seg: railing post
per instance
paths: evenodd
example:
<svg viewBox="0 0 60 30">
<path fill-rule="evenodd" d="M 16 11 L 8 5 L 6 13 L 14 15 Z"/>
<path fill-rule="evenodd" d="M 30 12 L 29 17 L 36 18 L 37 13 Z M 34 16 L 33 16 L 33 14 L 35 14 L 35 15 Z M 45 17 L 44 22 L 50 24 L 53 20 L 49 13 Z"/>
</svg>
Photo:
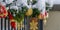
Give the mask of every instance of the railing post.
<svg viewBox="0 0 60 30">
<path fill-rule="evenodd" d="M 7 20 L 6 22 L 7 19 L 8 21 L 7 16 L 4 21 L 4 24 L 5 28 L 4 29 L 6 30 L 6 26 L 7 22 L 6 24 Z"/>
<path fill-rule="evenodd" d="M 43 30 L 43 19 L 40 19 L 39 22 L 39 30 Z"/>
<path fill-rule="evenodd" d="M 8 18 L 8 30 L 10 30 L 10 20 Z"/>
<path fill-rule="evenodd" d="M 3 30 L 3 19 L 1 17 L 1 30 Z"/>
</svg>

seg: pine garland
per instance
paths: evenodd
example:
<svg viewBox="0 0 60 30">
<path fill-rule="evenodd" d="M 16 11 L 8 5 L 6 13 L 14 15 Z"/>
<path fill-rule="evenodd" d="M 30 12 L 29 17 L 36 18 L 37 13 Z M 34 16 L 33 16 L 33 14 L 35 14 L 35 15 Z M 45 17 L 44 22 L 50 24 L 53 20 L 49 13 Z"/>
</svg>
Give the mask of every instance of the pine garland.
<svg viewBox="0 0 60 30">
<path fill-rule="evenodd" d="M 32 17 L 35 17 L 39 15 L 40 14 L 40 10 L 39 12 L 38 8 L 33 8 L 33 12 Z"/>
<path fill-rule="evenodd" d="M 27 10 L 27 7 L 22 7 L 22 10 L 18 10 L 18 12 L 17 14 L 17 10 L 13 9 L 11 9 L 10 8 L 9 13 L 10 11 L 16 21 L 20 23 L 22 21 L 23 21 L 25 14 Z M 15 15 L 14 16 L 14 14 L 15 14 Z"/>
<path fill-rule="evenodd" d="M 37 2 L 37 0 L 32 0 L 32 5 L 36 4 Z"/>
<path fill-rule="evenodd" d="M 8 7 L 13 3 L 8 3 L 10 4 L 6 4 L 6 7 Z M 14 0 L 13 2 L 14 2 L 18 0 Z"/>
<path fill-rule="evenodd" d="M 37 0 L 32 0 L 32 5 L 36 4 L 37 2 Z M 29 6 L 30 0 L 27 1 L 27 2 Z"/>
</svg>

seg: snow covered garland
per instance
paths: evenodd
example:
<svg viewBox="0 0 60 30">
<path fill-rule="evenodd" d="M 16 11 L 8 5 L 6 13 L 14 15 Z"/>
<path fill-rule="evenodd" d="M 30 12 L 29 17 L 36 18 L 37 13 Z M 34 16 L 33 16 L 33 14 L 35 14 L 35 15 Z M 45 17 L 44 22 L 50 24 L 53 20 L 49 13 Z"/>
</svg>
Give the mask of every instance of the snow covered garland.
<svg viewBox="0 0 60 30">
<path fill-rule="evenodd" d="M 1 12 L 0 12 L 0 15 L 2 19 L 3 17 L 6 17 L 8 15 L 9 17 L 12 28 L 14 28 L 14 30 L 16 30 L 16 26 L 18 27 L 18 30 L 20 30 L 21 29 L 21 27 L 24 27 L 24 24 L 23 24 L 24 18 L 25 16 L 30 17 L 30 30 L 38 30 L 37 24 L 38 25 L 38 19 L 43 19 L 46 20 L 47 17 L 48 16 L 48 14 L 45 8 L 45 0 L 44 1 L 43 0 L 25 0 L 25 1 L 23 1 L 21 0 L 22 2 L 21 4 L 23 4 L 23 6 L 21 6 L 21 9 L 8 9 L 8 14 L 7 14 L 7 11 L 5 7 L 0 5 L 0 10 Z M 18 25 L 16 25 L 16 21 Z M 3 11 L 1 11 L 1 8 Z M 23 26 L 21 26 L 21 23 Z M 40 1 L 41 1 L 41 2 Z M 44 2 L 44 3 L 43 2 Z M 43 5 L 44 4 L 44 5 Z M 17 6 L 18 7 L 18 6 Z M 14 8 L 14 7 L 13 7 Z"/>
</svg>

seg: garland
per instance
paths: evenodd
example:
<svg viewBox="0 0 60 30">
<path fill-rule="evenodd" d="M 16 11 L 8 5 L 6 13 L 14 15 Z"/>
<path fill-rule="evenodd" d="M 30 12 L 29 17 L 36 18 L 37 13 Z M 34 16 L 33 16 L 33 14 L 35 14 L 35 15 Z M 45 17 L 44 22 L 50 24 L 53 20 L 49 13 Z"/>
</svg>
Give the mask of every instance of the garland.
<svg viewBox="0 0 60 30">
<path fill-rule="evenodd" d="M 39 12 L 42 12 L 37 9 L 39 8 L 32 8 L 32 7 L 28 9 L 26 6 L 22 6 L 24 7 L 20 7 L 22 8 L 17 10 L 16 9 L 12 9 L 8 10 L 8 14 L 10 21 L 11 19 L 11 24 L 13 28 L 16 28 L 16 20 L 18 24 L 18 30 L 20 30 L 21 26 L 20 28 L 21 24 L 23 24 L 24 18 L 26 16 L 32 18 L 30 17 L 34 18 L 30 21 L 30 30 L 37 30 L 38 29 L 37 24 L 38 26 L 38 20 L 35 20 L 34 17 L 36 17 L 38 19 L 44 19 L 44 15 L 43 15 Z M 37 0 L 32 0 L 32 5 L 35 5 L 37 2 Z M 6 7 L 10 6 L 12 3 L 8 4 L 7 3 Z M 48 9 L 46 6 L 46 11 Z M 29 6 L 29 2 L 28 0 L 28 4 Z M 14 0 L 13 2 L 15 2 Z M 46 5 L 48 5 L 47 3 Z M 45 12 L 45 14 L 46 14 L 46 13 Z M 35 26 L 35 27 L 34 28 L 34 26 Z"/>
<path fill-rule="evenodd" d="M 37 2 L 37 0 L 32 0 L 31 4 L 32 2 L 32 5 L 35 5 Z M 29 6 L 30 1 L 31 0 L 27 0 Z"/>
<path fill-rule="evenodd" d="M 27 8 L 26 7 L 22 7 L 22 10 L 18 10 L 18 12 L 17 14 L 17 10 L 11 9 L 10 11 L 12 14 L 15 20 L 19 23 L 22 21 L 23 21 Z M 15 13 L 15 17 L 14 15 Z"/>
</svg>

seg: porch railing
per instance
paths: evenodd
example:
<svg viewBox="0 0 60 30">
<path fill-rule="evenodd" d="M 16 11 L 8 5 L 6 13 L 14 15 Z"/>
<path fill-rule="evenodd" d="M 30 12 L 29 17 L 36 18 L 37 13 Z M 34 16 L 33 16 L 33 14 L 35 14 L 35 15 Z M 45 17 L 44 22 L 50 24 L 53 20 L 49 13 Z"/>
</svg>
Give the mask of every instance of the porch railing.
<svg viewBox="0 0 60 30">
<path fill-rule="evenodd" d="M 0 18 L 0 30 L 13 30 L 10 24 L 10 22 L 8 18 Z M 29 25 L 28 21 L 29 23 L 28 19 L 25 18 L 24 21 L 24 28 L 20 30 L 31 30 L 29 29 Z M 43 20 L 39 20 L 38 23 L 38 30 L 43 30 Z M 15 29 L 17 30 L 17 28 Z"/>
</svg>

